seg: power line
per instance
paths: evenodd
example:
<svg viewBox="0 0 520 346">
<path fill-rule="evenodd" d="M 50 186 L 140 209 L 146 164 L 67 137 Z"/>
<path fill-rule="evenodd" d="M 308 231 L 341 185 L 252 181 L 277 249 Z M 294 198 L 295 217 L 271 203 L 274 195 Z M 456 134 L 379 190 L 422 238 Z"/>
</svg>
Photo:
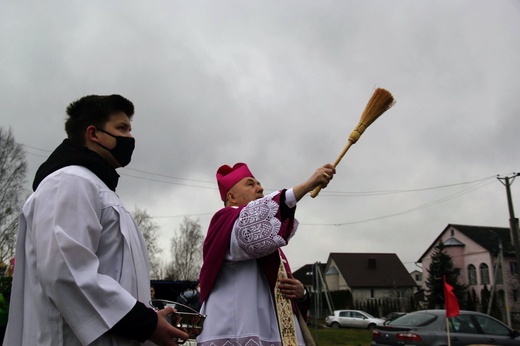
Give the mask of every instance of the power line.
<svg viewBox="0 0 520 346">
<path fill-rule="evenodd" d="M 492 183 L 494 181 L 490 181 L 482 185 L 468 188 L 463 191 L 450 195 L 444 197 L 424 204 L 420 205 L 416 207 L 399 212 L 372 218 L 357 221 L 337 223 L 321 224 L 312 224 L 300 223 L 300 225 L 313 226 L 339 226 L 350 225 L 368 222 L 402 215 L 418 210 L 422 209 L 456 198 L 473 191 L 479 189 Z"/>
<path fill-rule="evenodd" d="M 202 216 L 213 215 L 214 213 L 215 212 L 211 212 L 207 213 L 191 214 L 169 215 L 171 216 L 151 216 L 149 217 L 157 219 L 162 218 L 174 218 L 190 216 L 190 217 L 192 216 L 196 217 L 197 216 Z"/>
<path fill-rule="evenodd" d="M 122 173 L 120 175 L 134 178 L 144 180 L 174 185 L 178 185 L 191 187 L 216 189 L 214 182 L 199 180 L 184 178 L 177 177 L 169 175 L 161 174 L 143 170 L 132 168 L 127 167 L 122 169 L 124 171 L 133 171 L 166 178 L 184 181 L 189 181 L 199 183 L 210 184 L 214 186 L 208 187 L 203 186 L 187 184 L 175 182 L 162 180 Z M 30 146 L 24 144 L 20 144 L 23 146 L 31 149 L 38 150 L 51 153 L 52 151 Z M 48 158 L 49 155 L 44 155 L 27 152 L 27 153 L 32 155 L 41 157 Z"/>
<path fill-rule="evenodd" d="M 322 197 L 360 197 L 407 193 L 426 191 L 451 187 L 471 184 L 491 179 L 497 177 L 494 175 L 466 182 L 455 183 L 429 187 L 413 189 L 402 189 L 390 190 L 368 191 L 348 192 L 340 191 L 322 191 Z M 139 176 L 123 173 L 121 175 L 143 180 L 168 184 L 173 185 L 177 185 L 190 187 L 216 189 L 215 182 L 177 177 L 175 176 L 138 169 L 125 167 L 122 171 L 133 171 L 160 177 L 191 182 L 210 184 L 213 186 L 204 186 L 188 184 Z M 51 151 L 21 144 L 24 146 L 33 149 L 47 152 L 51 152 Z M 30 154 L 43 157 L 49 157 L 41 155 L 28 152 Z M 277 189 L 267 189 L 266 190 L 274 191 Z"/>
<path fill-rule="evenodd" d="M 356 192 L 339 192 L 329 191 L 328 193 L 324 190 L 324 194 L 328 196 L 371 196 L 393 194 L 408 193 L 425 191 L 439 189 L 457 186 L 472 184 L 495 178 L 494 174 L 493 176 L 490 176 L 475 180 L 466 182 L 456 183 L 443 185 L 430 187 L 413 189 L 393 190 L 368 191 Z"/>
<path fill-rule="evenodd" d="M 37 150 L 51 153 L 53 152 L 50 150 L 43 149 L 27 145 L 23 144 L 20 144 L 24 147 Z"/>
<path fill-rule="evenodd" d="M 403 211 L 362 220 L 348 222 L 316 224 L 310 223 L 300 223 L 300 225 L 311 226 L 340 226 L 358 224 L 402 215 L 432 206 L 461 196 L 488 185 L 494 181 L 496 174 L 475 180 L 464 182 L 448 184 L 430 187 L 413 189 L 403 189 L 370 191 L 349 192 L 335 191 L 324 191 L 322 197 L 366 197 L 395 194 L 418 192 L 448 188 L 474 184 L 477 186 L 471 186 L 463 190 L 441 198 Z M 132 171 L 170 179 L 206 184 L 210 184 L 213 186 L 204 186 L 144 177 L 123 173 L 121 175 L 143 180 L 181 186 L 210 189 L 215 190 L 216 187 L 214 182 L 184 178 L 133 168 L 123 168 L 123 171 Z M 160 216 L 152 218 L 172 218 L 195 215 L 193 214 L 188 214 L 184 215 Z M 45 152 L 52 152 L 52 151 L 22 144 L 24 147 Z M 41 155 L 28 152 L 29 154 L 37 156 L 48 157 L 48 156 Z M 206 215 L 214 213 L 202 213 L 197 215 Z"/>
<path fill-rule="evenodd" d="M 175 182 L 168 181 L 150 178 L 148 178 L 121 173 L 120 174 L 121 176 L 125 176 L 148 181 L 157 182 L 173 185 L 178 185 L 182 186 L 199 188 L 212 189 L 214 190 L 218 188 L 214 186 L 208 187 L 210 186 L 203 186 L 190 184 Z M 183 179 L 186 180 L 190 180 L 188 179 Z"/>
<path fill-rule="evenodd" d="M 300 222 L 299 224 L 305 226 L 332 226 L 336 227 L 346 225 L 358 224 L 392 217 L 403 215 L 411 212 L 429 207 L 461 196 L 471 192 L 478 189 L 482 188 L 494 182 L 495 181 L 491 180 L 485 183 L 483 179 L 475 181 L 480 182 L 480 186 L 475 186 L 467 188 L 464 190 L 441 198 L 403 211 L 382 216 L 361 220 L 349 222 L 337 223 L 326 223 L 322 224 L 310 223 L 304 223 Z M 184 215 L 162 216 L 160 218 L 171 218 L 195 215 L 193 214 L 188 214 Z M 197 215 L 208 215 L 214 213 L 202 213 Z"/>
<path fill-rule="evenodd" d="M 182 180 L 197 182 L 211 184 L 215 184 L 213 181 L 209 182 L 210 181 L 199 180 L 183 178 L 174 177 L 174 176 L 167 175 L 156 173 L 150 172 L 148 171 L 131 168 L 123 168 L 126 170 L 134 171 L 152 175 L 169 178 L 175 179 Z"/>
</svg>

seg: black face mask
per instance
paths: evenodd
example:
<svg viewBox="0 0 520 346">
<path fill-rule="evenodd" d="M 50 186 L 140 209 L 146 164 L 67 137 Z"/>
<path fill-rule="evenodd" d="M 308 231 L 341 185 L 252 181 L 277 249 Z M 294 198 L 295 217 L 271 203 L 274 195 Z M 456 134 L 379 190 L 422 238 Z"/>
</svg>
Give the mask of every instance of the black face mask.
<svg viewBox="0 0 520 346">
<path fill-rule="evenodd" d="M 97 143 L 103 148 L 110 152 L 112 155 L 121 166 L 124 167 L 130 163 L 131 159 L 135 146 L 135 139 L 132 137 L 116 136 L 108 132 L 98 128 L 98 130 L 102 132 L 111 136 L 116 139 L 116 145 L 113 149 L 109 149 L 101 144 Z"/>
</svg>

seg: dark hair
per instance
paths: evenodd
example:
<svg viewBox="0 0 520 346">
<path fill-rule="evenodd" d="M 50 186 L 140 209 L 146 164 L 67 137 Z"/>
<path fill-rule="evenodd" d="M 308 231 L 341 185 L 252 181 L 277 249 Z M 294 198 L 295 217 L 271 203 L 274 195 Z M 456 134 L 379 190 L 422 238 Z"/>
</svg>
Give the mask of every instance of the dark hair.
<svg viewBox="0 0 520 346">
<path fill-rule="evenodd" d="M 69 104 L 66 110 L 69 117 L 65 123 L 65 130 L 70 140 L 82 145 L 85 143 L 85 132 L 88 126 L 93 125 L 103 130 L 110 115 L 116 112 L 124 112 L 131 120 L 134 113 L 134 106 L 132 102 L 120 95 L 115 94 L 106 96 L 94 95 L 85 96 Z"/>
</svg>

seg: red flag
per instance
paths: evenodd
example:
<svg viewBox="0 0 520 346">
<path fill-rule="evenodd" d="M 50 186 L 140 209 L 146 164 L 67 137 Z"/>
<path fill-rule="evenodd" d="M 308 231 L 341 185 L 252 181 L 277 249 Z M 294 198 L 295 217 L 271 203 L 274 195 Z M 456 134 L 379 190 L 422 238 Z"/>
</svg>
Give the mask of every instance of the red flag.
<svg viewBox="0 0 520 346">
<path fill-rule="evenodd" d="M 446 313 L 446 317 L 451 317 L 458 316 L 460 311 L 458 300 L 456 296 L 453 292 L 453 287 L 446 282 L 445 276 L 443 276 L 444 288 L 445 307 Z"/>
</svg>

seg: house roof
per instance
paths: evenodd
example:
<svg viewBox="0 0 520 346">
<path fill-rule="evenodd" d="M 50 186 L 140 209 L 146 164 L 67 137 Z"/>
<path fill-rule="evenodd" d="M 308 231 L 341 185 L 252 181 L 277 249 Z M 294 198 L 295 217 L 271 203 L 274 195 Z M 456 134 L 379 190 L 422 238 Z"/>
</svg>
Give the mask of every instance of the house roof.
<svg viewBox="0 0 520 346">
<path fill-rule="evenodd" d="M 466 245 L 454 237 L 450 237 L 450 238 L 443 242 L 444 246 L 450 247 L 448 246 L 457 247 L 463 247 Z"/>
<path fill-rule="evenodd" d="M 390 253 L 330 253 L 329 258 L 333 260 L 344 279 L 350 288 L 362 288 L 367 287 L 374 288 L 389 287 L 387 288 L 408 287 L 414 287 L 417 285 L 396 254 Z"/>
<path fill-rule="evenodd" d="M 292 273 L 294 278 L 298 279 L 303 285 L 308 286 L 312 286 L 313 284 L 313 275 L 312 275 L 314 268 L 314 264 L 307 264 Z M 317 263 L 320 267 L 322 273 L 325 273 L 324 272 L 326 265 L 325 263 Z"/>
<path fill-rule="evenodd" d="M 446 227 L 432 243 L 419 259 L 418 262 L 422 262 L 422 260 L 433 247 L 437 245 L 442 235 L 450 229 L 453 228 L 459 231 L 476 243 L 481 246 L 494 255 L 499 254 L 499 243 L 502 242 L 504 255 L 514 255 L 515 253 L 514 247 L 511 241 L 510 228 L 485 226 L 477 226 L 453 224 L 448 224 Z M 444 245 L 454 245 L 447 240 Z"/>
</svg>

